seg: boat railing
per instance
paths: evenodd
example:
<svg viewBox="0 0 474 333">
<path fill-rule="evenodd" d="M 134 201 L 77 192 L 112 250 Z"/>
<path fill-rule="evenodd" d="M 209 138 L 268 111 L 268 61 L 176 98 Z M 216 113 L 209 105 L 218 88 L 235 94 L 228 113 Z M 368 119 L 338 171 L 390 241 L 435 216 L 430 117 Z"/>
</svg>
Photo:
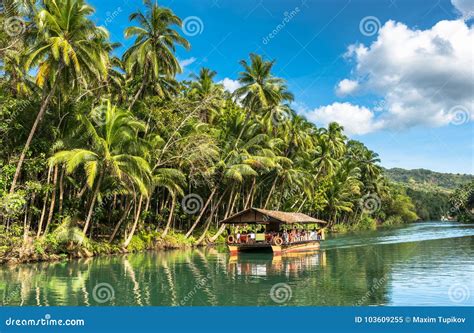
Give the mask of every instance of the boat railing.
<svg viewBox="0 0 474 333">
<path fill-rule="evenodd" d="M 316 232 L 310 232 L 306 233 L 300 233 L 294 234 L 286 233 L 240 233 L 232 234 L 227 237 L 227 244 L 238 244 L 275 245 L 286 245 L 299 243 L 309 241 L 316 241 L 322 239 L 320 234 Z"/>
</svg>

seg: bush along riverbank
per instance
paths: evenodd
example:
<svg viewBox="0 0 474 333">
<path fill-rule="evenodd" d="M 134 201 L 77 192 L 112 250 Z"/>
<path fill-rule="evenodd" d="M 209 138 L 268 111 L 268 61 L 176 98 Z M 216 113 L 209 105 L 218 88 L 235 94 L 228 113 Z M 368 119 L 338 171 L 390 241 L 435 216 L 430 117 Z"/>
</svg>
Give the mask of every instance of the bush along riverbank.
<svg viewBox="0 0 474 333">
<path fill-rule="evenodd" d="M 112 243 L 107 239 L 99 240 L 92 240 L 84 236 L 80 228 L 74 226 L 68 218 L 52 232 L 45 236 L 35 237 L 29 233 L 25 234 L 22 228 L 14 226 L 6 230 L 4 226 L 0 226 L 0 264 L 10 263 L 11 264 L 44 261 L 54 261 L 97 256 L 102 255 L 116 255 L 154 250 L 183 249 L 207 245 L 192 237 L 187 237 L 182 233 L 171 231 L 164 238 L 162 231 L 147 231 L 143 230 L 136 233 L 126 247 L 121 243 L 116 242 Z M 224 243 L 225 239 L 222 234 L 216 240 L 216 244 Z M 217 230 L 208 230 L 208 236 L 214 234 Z"/>
<path fill-rule="evenodd" d="M 188 237 L 183 233 L 171 231 L 164 238 L 162 231 L 141 230 L 135 233 L 126 247 L 121 242 L 110 242 L 109 237 L 105 237 L 101 240 L 92 240 L 85 236 L 79 227 L 72 222 L 70 218 L 66 218 L 56 229 L 45 236 L 36 237 L 30 233 L 25 234 L 22 228 L 14 225 L 7 230 L 4 226 L 0 226 L 0 264 L 13 264 L 44 261 L 56 261 L 105 255 L 120 255 L 147 251 L 151 250 L 160 251 L 175 249 L 184 249 L 208 245 L 212 235 L 217 233 L 218 229 L 209 229 L 206 233 L 206 238 L 204 242 L 200 241 L 192 236 Z M 403 224 L 403 219 L 399 216 L 390 217 L 386 221 L 381 222 L 367 215 L 363 215 L 358 222 L 351 225 L 345 224 L 337 224 L 329 229 L 325 228 L 327 233 L 344 233 L 360 231 L 375 230 L 379 227 Z M 222 232 L 211 245 L 225 244 L 226 232 Z M 241 232 L 250 232 L 251 226 L 249 230 L 242 229 Z"/>
</svg>

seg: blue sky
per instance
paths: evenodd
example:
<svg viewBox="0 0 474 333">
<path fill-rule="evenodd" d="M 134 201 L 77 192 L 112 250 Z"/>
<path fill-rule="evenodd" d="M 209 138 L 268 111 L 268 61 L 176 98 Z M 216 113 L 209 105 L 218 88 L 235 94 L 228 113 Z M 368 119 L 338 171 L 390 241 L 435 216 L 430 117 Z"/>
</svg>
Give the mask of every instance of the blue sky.
<svg viewBox="0 0 474 333">
<path fill-rule="evenodd" d="M 183 78 L 205 66 L 218 71 L 218 81 L 223 80 L 229 89 L 236 85 L 241 59 L 247 59 L 249 53 L 254 52 L 276 60 L 275 75 L 285 78 L 296 99 L 294 109 L 321 127 L 334 119 L 343 124 L 351 137 L 359 140 L 380 154 L 383 167 L 424 168 L 445 172 L 474 173 L 473 97 L 474 93 L 474 1 L 462 0 L 443 0 L 439 1 L 407 0 L 291 0 L 286 1 L 264 0 L 198 0 L 164 0 L 159 3 L 170 8 L 190 25 L 185 29 L 192 46 L 190 51 L 178 49 L 178 58 L 185 64 Z M 131 12 L 143 7 L 140 0 L 90 1 L 97 11 L 94 17 L 98 24 L 106 26 L 113 40 L 124 44 L 119 53 L 134 41 L 124 39 L 123 31 L 129 24 L 128 17 Z"/>
</svg>

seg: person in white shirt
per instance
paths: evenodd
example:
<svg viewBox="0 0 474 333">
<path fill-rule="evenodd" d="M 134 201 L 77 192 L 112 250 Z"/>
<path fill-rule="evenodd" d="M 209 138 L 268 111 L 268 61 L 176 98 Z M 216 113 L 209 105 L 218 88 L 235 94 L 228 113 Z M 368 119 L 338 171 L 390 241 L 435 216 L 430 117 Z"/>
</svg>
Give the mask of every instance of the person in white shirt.
<svg viewBox="0 0 474 333">
<path fill-rule="evenodd" d="M 240 243 L 240 237 L 241 235 L 239 230 L 237 230 L 236 237 L 236 242 L 239 243 Z"/>
<path fill-rule="evenodd" d="M 251 243 L 254 243 L 256 238 L 256 234 L 252 231 L 250 234 L 250 237 Z"/>
</svg>

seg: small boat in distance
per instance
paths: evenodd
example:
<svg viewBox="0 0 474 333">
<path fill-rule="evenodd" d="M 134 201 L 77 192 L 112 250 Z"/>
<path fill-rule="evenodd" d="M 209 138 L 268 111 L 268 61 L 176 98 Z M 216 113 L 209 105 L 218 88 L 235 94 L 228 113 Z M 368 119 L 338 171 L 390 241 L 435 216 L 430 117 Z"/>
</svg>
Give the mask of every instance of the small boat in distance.
<svg viewBox="0 0 474 333">
<path fill-rule="evenodd" d="M 320 249 L 320 241 L 324 239 L 324 229 L 321 227 L 328 222 L 314 218 L 302 213 L 294 213 L 254 208 L 249 208 L 219 222 L 228 226 L 232 226 L 233 232 L 228 228 L 227 245 L 231 254 L 237 254 L 238 252 L 261 251 L 270 250 L 275 254 L 280 255 L 285 253 L 314 251 Z M 241 230 L 251 227 L 252 231 L 244 232 Z"/>
</svg>

